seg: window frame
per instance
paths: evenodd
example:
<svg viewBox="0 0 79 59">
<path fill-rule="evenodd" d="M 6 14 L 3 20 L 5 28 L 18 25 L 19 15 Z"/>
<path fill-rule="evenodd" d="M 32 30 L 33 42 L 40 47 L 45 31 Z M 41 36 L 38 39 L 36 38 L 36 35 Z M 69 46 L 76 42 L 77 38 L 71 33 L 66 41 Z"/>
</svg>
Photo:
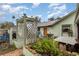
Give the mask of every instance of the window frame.
<svg viewBox="0 0 79 59">
<path fill-rule="evenodd" d="M 72 24 L 62 24 L 62 26 L 61 31 L 62 31 L 61 35 L 63 36 L 63 32 L 64 34 L 63 30 L 67 28 L 72 31 L 72 26 Z M 73 36 L 73 31 L 72 34 L 72 35 L 71 34 L 70 35 L 68 31 L 68 36 L 70 36 Z"/>
</svg>

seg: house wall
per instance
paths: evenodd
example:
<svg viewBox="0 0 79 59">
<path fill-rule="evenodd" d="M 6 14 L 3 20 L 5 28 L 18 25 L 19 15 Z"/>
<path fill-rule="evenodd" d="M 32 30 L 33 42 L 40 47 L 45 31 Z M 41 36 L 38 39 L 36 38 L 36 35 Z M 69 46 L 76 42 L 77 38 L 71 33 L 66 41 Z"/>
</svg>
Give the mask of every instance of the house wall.
<svg viewBox="0 0 79 59">
<path fill-rule="evenodd" d="M 73 36 L 76 37 L 77 35 L 76 29 L 77 31 L 76 27 L 77 28 L 75 23 L 74 22 L 76 14 L 77 13 L 75 13 L 71 14 L 71 15 L 67 17 L 63 20 L 57 24 L 51 27 L 48 27 L 48 33 L 51 33 L 55 35 L 56 36 L 61 36 L 62 34 L 62 25 L 67 24 L 71 24 L 73 33 Z"/>
<path fill-rule="evenodd" d="M 75 23 L 74 22 L 76 14 L 76 12 L 73 13 L 67 17 L 65 18 L 60 22 L 58 22 L 58 24 L 53 25 L 55 26 L 49 27 L 48 28 L 48 33 L 54 34 L 54 36 L 61 36 L 62 34 L 62 25 L 67 24 L 71 24 L 73 33 L 74 38 L 75 37 L 77 37 L 77 27 Z M 43 28 L 40 29 L 40 30 L 43 35 Z"/>
</svg>

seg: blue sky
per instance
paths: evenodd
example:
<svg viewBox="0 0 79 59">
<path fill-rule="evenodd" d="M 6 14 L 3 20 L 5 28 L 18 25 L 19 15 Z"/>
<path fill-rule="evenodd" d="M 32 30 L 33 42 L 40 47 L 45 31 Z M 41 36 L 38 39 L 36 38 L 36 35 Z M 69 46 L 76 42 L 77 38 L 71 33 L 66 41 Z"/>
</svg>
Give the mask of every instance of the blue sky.
<svg viewBox="0 0 79 59">
<path fill-rule="evenodd" d="M 21 17 L 23 13 L 26 13 L 28 17 L 29 16 L 37 16 L 41 17 L 42 21 L 41 19 L 42 23 L 43 21 L 47 21 L 48 19 L 48 18 L 52 17 L 56 17 L 54 18 L 59 17 L 64 17 L 62 16 L 66 15 L 72 11 L 76 9 L 76 4 L 72 3 L 67 4 L 69 3 L 65 4 L 67 3 L 51 3 L 53 4 L 47 3 L 12 3 L 8 4 L 4 3 L 0 3 L 0 22 L 9 21 L 14 22 L 14 24 L 16 20 L 11 18 L 13 17 L 11 16 L 15 15 L 17 17 L 15 18 Z"/>
</svg>

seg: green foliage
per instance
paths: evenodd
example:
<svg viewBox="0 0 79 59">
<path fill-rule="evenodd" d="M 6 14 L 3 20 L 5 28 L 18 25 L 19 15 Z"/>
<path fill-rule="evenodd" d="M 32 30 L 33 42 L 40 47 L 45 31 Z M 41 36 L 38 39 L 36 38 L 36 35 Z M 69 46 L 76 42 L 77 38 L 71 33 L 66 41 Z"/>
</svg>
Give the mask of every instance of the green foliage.
<svg viewBox="0 0 79 59">
<path fill-rule="evenodd" d="M 0 28 L 5 29 L 9 29 L 14 26 L 15 26 L 14 23 L 5 21 L 6 22 L 4 22 L 0 24 L 2 26 Z"/>
<path fill-rule="evenodd" d="M 14 44 L 12 45 L 13 49 L 16 49 L 16 45 Z"/>
<path fill-rule="evenodd" d="M 39 40 L 38 39 L 36 43 L 32 44 L 31 48 L 35 50 L 36 52 L 41 54 L 42 55 L 47 55 L 52 56 L 50 55 L 57 56 L 74 56 L 75 54 L 70 53 L 72 52 L 64 51 L 60 51 L 58 47 L 58 42 L 53 39 L 46 37 L 48 38 L 44 38 Z"/>
<path fill-rule="evenodd" d="M 34 49 L 39 53 L 43 55 L 56 55 L 54 56 L 58 55 L 62 55 L 59 50 L 58 47 L 58 42 L 57 42 L 52 39 L 48 38 L 44 38 L 44 39 L 39 40 L 34 44 L 32 46 L 33 50 Z"/>
</svg>

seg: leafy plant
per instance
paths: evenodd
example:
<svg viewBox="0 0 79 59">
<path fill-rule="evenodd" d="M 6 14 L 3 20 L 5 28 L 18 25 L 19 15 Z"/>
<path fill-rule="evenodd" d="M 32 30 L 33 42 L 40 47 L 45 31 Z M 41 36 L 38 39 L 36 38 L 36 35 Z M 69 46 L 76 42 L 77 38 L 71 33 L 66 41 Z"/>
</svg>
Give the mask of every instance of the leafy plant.
<svg viewBox="0 0 79 59">
<path fill-rule="evenodd" d="M 40 40 L 38 40 L 34 45 L 33 43 L 32 48 L 36 50 L 37 52 L 42 54 L 43 55 L 59 55 L 60 54 L 61 55 L 59 50 L 58 47 L 58 42 L 57 42 L 52 39 L 48 38 L 44 38 Z"/>
</svg>

